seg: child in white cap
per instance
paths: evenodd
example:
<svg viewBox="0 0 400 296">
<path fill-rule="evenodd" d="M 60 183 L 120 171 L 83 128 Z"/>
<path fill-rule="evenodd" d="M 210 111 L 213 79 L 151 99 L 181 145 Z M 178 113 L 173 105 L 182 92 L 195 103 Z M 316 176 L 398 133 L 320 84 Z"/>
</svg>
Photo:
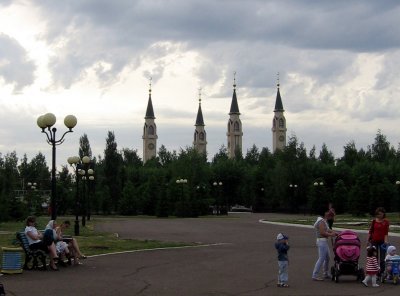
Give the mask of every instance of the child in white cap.
<svg viewBox="0 0 400 296">
<path fill-rule="evenodd" d="M 387 279 L 391 279 L 392 265 L 387 261 L 390 261 L 394 258 L 392 257 L 398 256 L 396 253 L 396 247 L 392 245 L 387 248 L 387 254 L 385 258 L 386 265 Z"/>
<path fill-rule="evenodd" d="M 275 247 L 278 253 L 278 267 L 279 265 L 278 281 L 277 286 L 280 287 L 289 287 L 288 282 L 288 251 L 290 247 L 288 243 L 288 237 L 285 235 L 281 233 L 280 232 L 277 236 L 276 240 Z"/>
</svg>

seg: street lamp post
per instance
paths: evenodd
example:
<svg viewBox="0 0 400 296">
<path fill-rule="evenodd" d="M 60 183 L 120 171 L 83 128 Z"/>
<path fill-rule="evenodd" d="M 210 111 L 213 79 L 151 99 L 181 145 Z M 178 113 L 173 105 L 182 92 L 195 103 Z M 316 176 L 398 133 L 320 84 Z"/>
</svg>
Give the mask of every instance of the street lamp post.
<svg viewBox="0 0 400 296">
<path fill-rule="evenodd" d="M 321 191 L 320 188 L 323 188 L 321 187 L 325 185 L 324 184 L 321 180 L 320 182 L 316 181 L 313 184 L 316 189 L 317 193 L 319 193 L 320 195 Z M 316 201 L 318 205 L 318 208 L 317 209 L 318 213 L 321 212 L 322 208 L 326 206 L 325 205 L 321 200 L 321 198 Z M 323 205 L 320 204 L 322 203 Z"/>
<path fill-rule="evenodd" d="M 93 192 L 92 190 L 93 188 L 93 182 L 95 178 L 93 174 L 94 174 L 94 170 L 93 169 L 89 169 L 88 172 L 89 176 L 88 176 L 89 188 L 87 203 L 87 220 L 90 221 L 91 215 L 91 201 L 90 197 Z"/>
<path fill-rule="evenodd" d="M 79 156 L 73 156 L 68 158 L 68 162 L 73 168 L 75 173 L 76 183 L 75 202 L 75 219 L 74 232 L 77 237 L 79 234 L 79 208 L 79 173 L 81 160 Z"/>
<path fill-rule="evenodd" d="M 182 216 L 185 215 L 184 197 L 184 187 L 182 186 L 188 182 L 187 179 L 177 179 L 176 182 L 177 184 L 181 184 L 181 208 L 182 212 L 181 214 Z"/>
<path fill-rule="evenodd" d="M 82 159 L 80 174 L 82 176 L 82 180 L 84 180 L 84 188 L 83 193 L 84 191 L 82 203 L 83 207 L 82 220 L 82 226 L 86 226 L 86 216 L 90 217 L 89 210 L 89 206 L 90 200 L 88 190 L 88 184 L 89 180 L 94 180 L 94 171 L 90 166 L 91 161 L 89 156 L 84 156 Z M 87 219 L 90 220 L 90 218 Z"/>
<path fill-rule="evenodd" d="M 219 181 L 215 181 L 214 180 L 213 185 L 216 189 L 217 191 L 218 189 L 218 194 L 216 200 L 216 214 L 219 215 L 220 215 L 220 207 L 221 191 L 221 187 L 223 184 L 221 181 L 217 182 Z M 218 187 L 219 185 L 219 189 Z"/>
<path fill-rule="evenodd" d="M 28 209 L 31 215 L 32 214 L 34 213 L 32 209 L 33 203 L 32 204 L 33 198 L 33 191 L 35 191 L 37 187 L 37 183 L 35 182 L 29 182 L 27 183 L 28 195 Z"/>
<path fill-rule="evenodd" d="M 56 138 L 56 134 L 57 128 L 53 127 L 56 122 L 56 118 L 54 114 L 48 112 L 47 114 L 39 116 L 37 120 L 37 125 L 42 129 L 42 133 L 45 133 L 47 138 L 47 143 L 52 146 L 52 161 L 51 184 L 51 219 L 56 221 L 57 215 L 57 207 L 56 184 L 56 145 L 60 145 L 64 142 L 64 138 L 67 133 L 73 132 L 72 129 L 76 126 L 77 122 L 77 118 L 73 115 L 67 115 L 64 120 L 64 124 L 69 130 L 66 131 L 58 141 Z"/>
<path fill-rule="evenodd" d="M 289 187 L 291 191 L 291 198 L 289 203 L 291 208 L 291 211 L 295 210 L 294 209 L 294 207 L 297 202 L 297 200 L 295 203 L 296 196 L 296 192 L 298 185 L 296 184 L 289 184 Z"/>
</svg>

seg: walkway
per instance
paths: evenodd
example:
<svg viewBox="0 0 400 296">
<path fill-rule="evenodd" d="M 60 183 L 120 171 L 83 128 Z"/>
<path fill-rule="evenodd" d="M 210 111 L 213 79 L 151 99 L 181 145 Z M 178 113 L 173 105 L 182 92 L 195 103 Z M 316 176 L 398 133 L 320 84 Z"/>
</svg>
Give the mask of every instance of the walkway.
<svg viewBox="0 0 400 296">
<path fill-rule="evenodd" d="M 6 275 L 0 278 L 9 295 L 97 295 L 142 295 L 155 296 L 159 295 L 188 296 L 244 295 L 248 296 L 269 295 L 363 295 L 367 294 L 394 295 L 399 292 L 399 287 L 387 284 L 375 289 L 364 287 L 351 276 L 341 278 L 338 284 L 331 281 L 317 282 L 310 281 L 311 272 L 317 256 L 313 232 L 309 228 L 260 223 L 259 220 L 277 216 L 270 214 L 258 214 L 232 215 L 226 218 L 168 219 L 133 219 L 99 223 L 97 230 L 117 233 L 123 238 L 194 242 L 199 242 L 209 245 L 200 247 L 180 248 L 115 254 L 88 258 L 83 266 L 63 268 L 60 272 L 49 271 L 45 272 L 36 271 L 26 272 L 20 275 Z M 277 232 L 285 232 L 290 238 L 290 288 L 276 288 L 277 265 L 274 244 Z M 400 239 L 396 236 L 391 242 L 400 247 Z M 360 236 L 365 248 L 366 235 L 361 232 Z"/>
</svg>

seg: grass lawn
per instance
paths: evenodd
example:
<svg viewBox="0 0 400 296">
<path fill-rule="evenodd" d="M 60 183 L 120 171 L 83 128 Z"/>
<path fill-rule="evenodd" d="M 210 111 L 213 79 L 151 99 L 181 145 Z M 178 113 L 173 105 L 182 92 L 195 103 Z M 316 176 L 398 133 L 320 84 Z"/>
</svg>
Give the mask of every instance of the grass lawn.
<svg viewBox="0 0 400 296">
<path fill-rule="evenodd" d="M 78 241 L 81 251 L 88 256 L 93 255 L 135 250 L 174 247 L 195 245 L 195 244 L 176 242 L 166 242 L 151 240 L 145 240 L 123 239 L 112 233 L 102 233 L 94 231 L 94 223 L 96 223 L 96 218 L 86 222 L 86 227 L 80 227 L 80 236 L 74 236 Z M 24 230 L 25 226 L 25 221 L 13 222 L 0 223 L 0 247 L 16 247 L 16 232 Z M 57 221 L 62 221 L 68 219 L 71 221 L 71 227 L 67 230 L 65 234 L 72 235 L 74 234 L 74 217 L 58 217 Z M 39 230 L 44 229 L 49 219 L 48 217 L 37 217 L 37 227 Z M 110 220 L 115 220 L 107 216 L 103 221 Z M 130 219 L 128 218 L 114 218 L 117 219 Z"/>
</svg>

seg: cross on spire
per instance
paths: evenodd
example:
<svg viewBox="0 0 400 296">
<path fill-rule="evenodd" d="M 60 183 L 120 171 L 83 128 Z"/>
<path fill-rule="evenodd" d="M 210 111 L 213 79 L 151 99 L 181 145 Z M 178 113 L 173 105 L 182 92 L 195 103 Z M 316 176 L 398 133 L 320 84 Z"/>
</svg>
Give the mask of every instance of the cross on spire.
<svg viewBox="0 0 400 296">
<path fill-rule="evenodd" d="M 151 94 L 152 78 L 153 77 L 149 77 L 149 94 Z"/>
<path fill-rule="evenodd" d="M 279 71 L 277 74 L 277 87 L 279 90 L 280 84 L 279 75 Z"/>
<path fill-rule="evenodd" d="M 199 104 L 201 104 L 201 94 L 202 88 L 201 87 L 197 90 L 199 91 L 198 96 L 199 94 Z"/>
</svg>

